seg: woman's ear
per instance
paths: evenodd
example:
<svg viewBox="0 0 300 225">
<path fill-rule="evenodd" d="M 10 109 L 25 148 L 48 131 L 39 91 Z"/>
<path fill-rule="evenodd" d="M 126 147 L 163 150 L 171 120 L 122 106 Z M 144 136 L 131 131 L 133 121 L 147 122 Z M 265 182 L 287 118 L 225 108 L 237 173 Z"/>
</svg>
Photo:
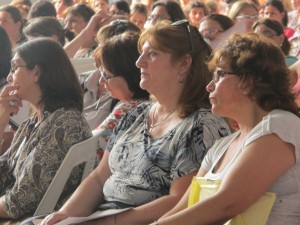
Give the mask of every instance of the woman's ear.
<svg viewBox="0 0 300 225">
<path fill-rule="evenodd" d="M 183 56 L 182 57 L 179 63 L 179 74 L 182 75 L 186 75 L 190 69 L 192 62 L 192 58 L 190 54 L 186 54 Z"/>
<path fill-rule="evenodd" d="M 39 80 L 40 75 L 41 71 L 39 66 L 37 65 L 36 64 L 33 70 L 34 70 L 34 79 L 33 77 L 34 81 L 35 82 L 37 83 Z"/>
</svg>

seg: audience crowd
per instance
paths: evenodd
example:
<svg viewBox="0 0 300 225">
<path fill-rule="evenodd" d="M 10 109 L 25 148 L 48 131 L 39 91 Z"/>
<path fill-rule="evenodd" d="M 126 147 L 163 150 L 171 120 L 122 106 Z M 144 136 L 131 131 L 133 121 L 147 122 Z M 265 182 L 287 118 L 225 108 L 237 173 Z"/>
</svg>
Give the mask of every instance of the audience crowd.
<svg viewBox="0 0 300 225">
<path fill-rule="evenodd" d="M 300 60 L 300 0 L 13 0 L 8 4 L 0 5 L 0 221 L 21 220 L 32 216 L 71 146 L 99 134 L 94 171 L 81 183 L 82 165 L 77 166 L 70 177 L 56 208 L 58 211 L 46 217 L 41 224 L 50 225 L 71 216 L 87 216 L 97 210 L 131 208 L 126 211 L 87 224 L 157 225 L 172 224 L 223 224 L 244 212 L 267 192 L 276 193 L 276 199 L 263 225 L 297 225 L 300 220 L 300 204 L 294 199 L 300 199 L 300 137 L 297 131 L 300 127 Z M 221 182 L 218 190 L 209 197 L 190 206 L 188 202 L 193 192 L 192 177 Z M 15 115 L 22 115 L 22 120 L 18 125 L 10 119 Z M 26 101 L 31 107 L 30 112 L 22 110 Z M 7 140 L 6 132 L 12 132 L 13 140 Z"/>
</svg>

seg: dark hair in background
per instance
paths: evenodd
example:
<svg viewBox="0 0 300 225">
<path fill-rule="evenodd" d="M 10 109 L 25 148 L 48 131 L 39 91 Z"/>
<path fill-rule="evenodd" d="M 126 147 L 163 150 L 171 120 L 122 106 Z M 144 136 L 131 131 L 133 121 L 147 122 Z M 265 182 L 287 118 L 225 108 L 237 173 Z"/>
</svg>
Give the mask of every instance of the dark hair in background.
<svg viewBox="0 0 300 225">
<path fill-rule="evenodd" d="M 153 11 L 155 7 L 160 6 L 165 7 L 165 8 L 169 15 L 171 19 L 169 19 L 173 22 L 184 19 L 186 18 L 184 13 L 181 7 L 177 2 L 170 0 L 162 0 L 154 3 L 152 7 L 152 11 Z"/>
<path fill-rule="evenodd" d="M 22 33 L 23 27 L 24 26 L 24 22 L 21 14 L 18 8 L 14 6 L 9 5 L 5 5 L 1 7 L 0 6 L 0 11 L 9 13 L 10 14 L 12 18 L 15 23 L 20 22 L 21 24 L 19 32 Z"/>
<path fill-rule="evenodd" d="M 74 108 L 82 111 L 83 107 L 83 93 L 76 73 L 69 59 L 61 45 L 55 41 L 49 38 L 37 38 L 20 45 L 14 51 L 23 59 L 27 66 L 27 68 L 32 70 L 36 66 L 38 66 L 40 73 L 38 84 L 39 84 L 42 94 L 39 104 L 45 111 L 53 112 L 60 108 L 66 108 L 64 109 Z"/>
<path fill-rule="evenodd" d="M 57 36 L 59 42 L 63 47 L 65 43 L 65 32 L 61 24 L 56 18 L 50 17 L 38 17 L 30 20 L 28 22 L 26 26 L 23 31 L 26 36 L 37 37 L 50 37 L 53 35 Z"/>
<path fill-rule="evenodd" d="M 271 6 L 276 8 L 280 13 L 284 13 L 284 17 L 282 19 L 282 21 L 281 21 L 284 26 L 287 26 L 288 22 L 288 17 L 287 12 L 283 4 L 280 0 L 269 0 L 265 3 L 265 7 L 270 5 Z"/>
<path fill-rule="evenodd" d="M 137 48 L 137 45 L 139 37 L 139 33 L 135 32 L 126 32 L 119 35 L 114 36 L 106 41 L 102 47 L 100 56 L 103 66 L 114 75 L 123 77 L 126 81 L 130 90 L 132 91 L 133 95 L 133 99 L 148 100 L 149 98 L 149 94 L 146 90 L 141 89 L 139 84 L 140 82 L 141 76 L 139 68 L 136 66 L 136 62 L 140 55 Z M 118 56 L 116 59 L 116 55 Z"/>
<path fill-rule="evenodd" d="M 12 48 L 11 43 L 7 34 L 5 30 L 0 26 L 0 44 L 1 48 L 0 55 L 0 80 L 3 78 L 7 79 L 6 78 L 9 73 L 11 65 L 11 52 Z"/>
<path fill-rule="evenodd" d="M 282 35 L 284 36 L 284 40 L 282 44 L 281 48 L 285 55 L 288 55 L 290 51 L 291 45 L 287 38 L 284 34 L 284 28 L 282 24 L 276 20 L 267 18 L 265 19 L 261 19 L 257 21 L 253 24 L 253 26 L 252 30 L 255 30 L 257 26 L 262 25 L 264 25 L 275 32 L 277 36 Z"/>
<path fill-rule="evenodd" d="M 286 64 L 283 52 L 270 40 L 266 37 L 253 33 L 249 33 L 242 35 L 236 34 L 232 35 L 222 48 L 215 53 L 209 65 L 210 69 L 213 71 L 217 67 L 229 66 L 231 70 L 241 81 L 241 85 L 245 82 L 250 83 L 249 97 L 259 105 L 263 110 L 268 111 L 279 109 L 285 110 L 293 113 L 298 116 L 299 116 L 298 106 L 296 105 L 295 96 L 291 89 L 289 70 Z"/>
<path fill-rule="evenodd" d="M 56 17 L 56 10 L 53 4 L 50 2 L 46 0 L 39 0 L 35 2 L 31 7 L 28 14 L 28 20 L 33 19 L 31 18 L 41 17 L 45 16 Z"/>
<path fill-rule="evenodd" d="M 98 43 L 102 43 L 104 42 L 108 39 L 114 36 L 125 32 L 126 31 L 140 32 L 140 30 L 135 24 L 128 20 L 122 19 L 123 20 L 117 19 L 104 26 L 101 28 L 100 29 L 97 34 L 97 41 Z"/>
<path fill-rule="evenodd" d="M 206 16 L 201 20 L 200 24 L 203 21 L 207 20 L 211 20 L 215 21 L 221 26 L 224 31 L 225 31 L 230 28 L 234 25 L 234 22 L 227 16 L 220 14 L 210 14 Z"/>
<path fill-rule="evenodd" d="M 191 52 L 191 45 L 187 29 L 187 24 L 184 23 L 180 25 L 171 25 L 170 22 L 165 20 L 166 21 L 161 21 L 152 27 L 145 30 L 141 35 L 138 45 L 140 53 L 143 45 L 147 40 L 153 49 L 154 48 L 172 55 L 172 59 L 176 60 L 187 54 L 191 54 L 192 60 L 190 70 L 183 83 L 183 89 L 178 102 L 178 115 L 182 118 L 184 118 L 203 107 L 210 107 L 210 104 L 206 87 L 212 78 L 212 74 L 208 71 L 207 62 L 211 58 L 212 51 L 209 45 L 204 40 L 196 27 L 190 25 L 190 34 L 193 45 L 193 49 Z"/>
<path fill-rule="evenodd" d="M 95 14 L 94 10 L 85 4 L 83 3 L 79 3 L 74 5 L 69 8 L 68 7 L 67 13 L 66 15 L 70 14 L 71 15 L 82 17 L 87 23 L 94 14 Z"/>
<path fill-rule="evenodd" d="M 117 8 L 118 9 L 128 14 L 130 14 L 130 8 L 128 2 L 124 0 L 119 0 L 114 2 L 113 2 L 109 5 L 112 6 L 110 5 L 115 5 Z"/>
</svg>

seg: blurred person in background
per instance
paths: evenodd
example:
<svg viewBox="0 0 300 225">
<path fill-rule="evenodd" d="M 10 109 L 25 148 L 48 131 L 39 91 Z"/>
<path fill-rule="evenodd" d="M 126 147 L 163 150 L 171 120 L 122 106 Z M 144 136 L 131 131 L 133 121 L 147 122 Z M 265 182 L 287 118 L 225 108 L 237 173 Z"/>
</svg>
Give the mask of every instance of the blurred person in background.
<svg viewBox="0 0 300 225">
<path fill-rule="evenodd" d="M 268 38 L 283 51 L 286 61 L 287 65 L 290 66 L 299 60 L 297 59 L 299 58 L 289 55 L 289 54 L 291 46 L 290 42 L 284 34 L 284 28 L 281 23 L 276 20 L 266 18 L 268 19 L 262 19 L 257 21 L 253 26 L 253 32 L 264 36 Z"/>
<path fill-rule="evenodd" d="M 148 14 L 147 9 L 145 5 L 141 3 L 135 3 L 137 4 L 132 4 L 130 8 L 130 21 L 134 23 L 140 30 L 143 30 L 144 28 L 144 26 L 147 20 L 147 16 Z"/>
<path fill-rule="evenodd" d="M 116 15 L 123 16 L 128 19 L 129 19 L 130 15 L 130 8 L 128 2 L 124 0 L 117 0 L 109 5 L 109 15 Z"/>
<path fill-rule="evenodd" d="M 66 30 L 72 33 L 76 36 L 86 27 L 88 23 L 91 18 L 95 13 L 90 7 L 83 3 L 78 3 L 69 8 L 66 15 L 65 20 L 65 30 Z M 96 41 L 92 39 L 88 41 L 82 46 L 78 50 L 74 56 L 74 58 L 86 58 L 91 56 L 93 52 L 97 45 Z"/>
<path fill-rule="evenodd" d="M 65 16 L 65 14 L 67 11 L 67 9 L 73 5 L 73 0 L 55 0 L 54 5 L 56 10 L 57 16 L 58 19 L 63 20 Z"/>
<path fill-rule="evenodd" d="M 21 14 L 18 8 L 14 6 L 6 5 L 1 7 L 0 8 L 0 24 L 6 32 L 9 37 L 11 44 L 13 48 L 25 42 L 26 38 L 23 34 L 23 30 L 24 22 Z"/>
<path fill-rule="evenodd" d="M 144 27 L 147 28 L 154 26 L 158 21 L 163 20 L 168 20 L 172 22 L 178 21 L 179 20 L 186 19 L 185 15 L 182 9 L 178 3 L 171 0 L 161 0 L 154 3 L 150 14 L 148 17 Z"/>
<path fill-rule="evenodd" d="M 186 17 L 188 17 L 191 24 L 198 28 L 201 20 L 203 17 L 208 15 L 209 13 L 207 6 L 202 2 L 201 2 L 198 0 L 194 0 L 190 2 L 189 2 L 186 13 L 188 16 Z"/>
<path fill-rule="evenodd" d="M 209 43 L 213 41 L 227 30 L 233 26 L 234 24 L 232 20 L 228 17 L 224 15 L 220 14 L 211 14 L 206 16 L 200 21 L 199 30 L 199 31 L 204 39 Z"/>
<path fill-rule="evenodd" d="M 258 14 L 259 14 L 257 5 L 254 3 L 249 1 L 243 0 L 233 3 L 228 13 L 228 17 L 229 17 L 233 20 L 235 24 L 245 24 L 245 31 L 249 32 L 252 31 L 252 27 L 254 22 L 258 19 Z"/>
</svg>

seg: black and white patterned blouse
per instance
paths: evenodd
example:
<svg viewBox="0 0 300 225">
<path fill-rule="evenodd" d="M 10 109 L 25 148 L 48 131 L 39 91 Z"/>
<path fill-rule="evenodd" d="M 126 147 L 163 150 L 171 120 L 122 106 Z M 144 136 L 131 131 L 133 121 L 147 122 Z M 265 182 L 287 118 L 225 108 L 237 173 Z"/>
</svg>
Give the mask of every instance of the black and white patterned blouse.
<svg viewBox="0 0 300 225">
<path fill-rule="evenodd" d="M 103 189 L 106 202 L 101 208 L 117 207 L 138 206 L 154 200 L 169 193 L 171 182 L 176 179 L 199 169 L 203 158 L 209 148 L 213 145 L 216 140 L 229 134 L 230 132 L 228 126 L 223 119 L 215 116 L 211 113 L 210 109 L 202 109 L 192 114 L 185 119 L 161 138 L 154 139 L 149 136 L 147 123 L 149 111 L 153 103 L 143 103 L 134 109 L 119 123 L 110 139 L 107 149 L 110 151 L 109 164 L 112 175 L 106 182 Z"/>
<path fill-rule="evenodd" d="M 0 201 L 3 205 L 7 213 L 13 218 L 20 218 L 24 216 L 33 214 L 47 189 L 69 149 L 72 145 L 85 140 L 91 137 L 91 131 L 83 115 L 77 110 L 69 110 L 59 109 L 52 113 L 44 112 L 43 120 L 36 126 L 37 117 L 34 117 L 24 122 L 17 131 L 10 147 L 4 155 L 0 157 Z M 62 199 L 71 194 L 79 184 L 81 179 L 83 166 L 74 169 L 66 185 L 61 198 Z"/>
</svg>

